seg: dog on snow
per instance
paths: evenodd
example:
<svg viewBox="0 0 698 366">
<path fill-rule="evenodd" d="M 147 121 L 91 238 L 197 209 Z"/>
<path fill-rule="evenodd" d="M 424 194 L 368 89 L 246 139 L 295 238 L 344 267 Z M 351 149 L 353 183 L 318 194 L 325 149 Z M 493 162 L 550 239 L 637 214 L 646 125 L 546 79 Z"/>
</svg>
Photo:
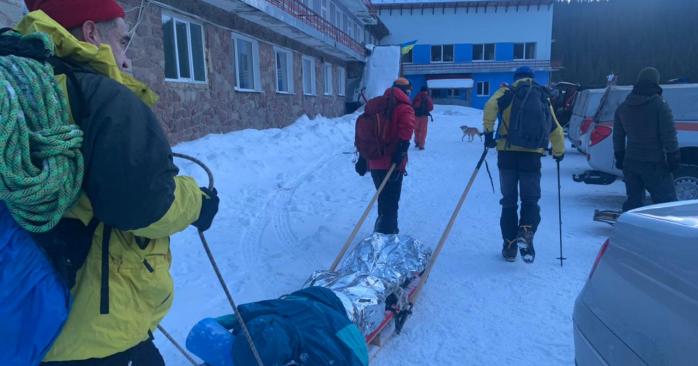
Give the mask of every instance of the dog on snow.
<svg viewBox="0 0 698 366">
<path fill-rule="evenodd" d="M 470 127 L 465 125 L 460 126 L 460 127 L 463 133 L 462 140 L 463 141 L 466 137 L 466 135 L 469 139 L 469 143 L 473 141 L 475 136 L 479 136 L 481 141 L 482 141 L 482 135 L 478 129 L 474 127 Z"/>
</svg>

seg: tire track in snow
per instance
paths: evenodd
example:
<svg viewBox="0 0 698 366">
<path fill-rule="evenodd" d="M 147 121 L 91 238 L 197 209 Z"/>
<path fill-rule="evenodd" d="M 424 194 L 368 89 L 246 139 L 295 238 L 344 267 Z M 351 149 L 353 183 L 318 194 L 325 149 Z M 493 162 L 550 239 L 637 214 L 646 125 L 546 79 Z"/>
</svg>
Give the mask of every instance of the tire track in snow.
<svg viewBox="0 0 698 366">
<path fill-rule="evenodd" d="M 270 258 L 269 248 L 280 249 L 292 248 L 298 245 L 299 240 L 291 227 L 288 207 L 299 187 L 311 177 L 314 173 L 330 163 L 336 155 L 331 155 L 306 169 L 286 184 L 281 183 L 272 193 L 268 195 L 265 204 L 251 220 L 250 224 L 241 235 L 241 248 L 242 258 L 248 268 L 254 268 L 245 278 L 243 284 L 250 282 L 252 275 L 260 273 L 269 273 L 273 271 L 272 264 L 269 260 L 263 262 L 261 258 Z M 265 245 L 265 239 L 268 233 L 268 228 L 271 228 L 273 235 L 280 243 L 273 245 Z M 254 288 L 262 288 L 262 286 L 254 286 Z"/>
</svg>

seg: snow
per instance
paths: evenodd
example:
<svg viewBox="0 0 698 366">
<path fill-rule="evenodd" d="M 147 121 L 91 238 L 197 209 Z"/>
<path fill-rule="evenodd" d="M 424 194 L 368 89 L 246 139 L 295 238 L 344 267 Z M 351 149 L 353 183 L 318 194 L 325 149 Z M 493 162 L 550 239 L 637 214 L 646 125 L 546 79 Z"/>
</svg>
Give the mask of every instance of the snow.
<svg viewBox="0 0 698 366">
<path fill-rule="evenodd" d="M 572 313 L 574 301 L 586 280 L 598 249 L 612 228 L 592 221 L 594 208 L 619 208 L 624 196 L 622 184 L 599 187 L 572 182 L 571 175 L 587 168 L 584 156 L 571 151 L 562 163 L 562 185 L 565 267 L 559 265 L 557 186 L 555 163 L 550 157 L 543 158 L 542 201 L 543 220 L 536 238 L 537 261 L 529 266 L 521 261 L 507 263 L 500 258 L 499 194 L 493 194 L 484 168 L 480 173 L 432 274 L 401 335 L 391 338 L 371 363 L 375 365 L 573 365 Z M 220 212 L 206 236 L 237 304 L 277 297 L 298 289 L 314 269 L 328 268 L 374 191 L 370 177 L 356 176 L 352 165 L 354 115 L 333 119 L 304 117 L 285 129 L 247 130 L 221 135 L 214 135 L 176 146 L 174 150 L 196 156 L 211 166 L 221 198 Z M 410 150 L 409 174 L 405 179 L 400 210 L 400 231 L 418 238 L 427 245 L 435 246 L 483 148 L 479 141 L 462 143 L 460 125 L 479 126 L 482 111 L 467 108 L 436 106 L 425 151 Z M 175 303 L 162 325 L 183 344 L 191 327 L 202 318 L 223 315 L 231 311 L 193 228 L 172 237 Z M 169 365 L 189 365 L 159 332 L 155 338 Z M 206 184 L 204 172 L 190 163 L 178 160 L 182 174 L 194 176 L 202 185 Z M 356 240 L 369 235 L 376 215 L 374 211 Z M 488 158 L 497 189 L 496 152 L 491 152 Z"/>
<path fill-rule="evenodd" d="M 365 68 L 364 76 L 362 80 L 366 80 L 366 97 L 370 99 L 384 94 L 385 90 L 392 85 L 399 75 L 400 67 L 401 52 L 399 46 L 377 46 L 372 49 L 372 53 L 368 58 Z"/>
</svg>

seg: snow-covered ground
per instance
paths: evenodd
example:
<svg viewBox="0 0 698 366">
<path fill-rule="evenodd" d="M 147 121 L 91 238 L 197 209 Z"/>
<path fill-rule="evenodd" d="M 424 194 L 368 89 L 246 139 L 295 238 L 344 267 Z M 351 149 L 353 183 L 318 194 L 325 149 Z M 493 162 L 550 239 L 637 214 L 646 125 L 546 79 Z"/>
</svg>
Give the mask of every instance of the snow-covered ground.
<svg viewBox="0 0 698 366">
<path fill-rule="evenodd" d="M 401 335 L 392 339 L 371 363 L 378 365 L 573 365 L 572 313 L 574 300 L 583 285 L 598 249 L 611 228 L 592 221 L 593 208 L 619 208 L 624 192 L 622 184 L 599 187 L 572 182 L 571 175 L 587 168 L 584 156 L 570 151 L 562 164 L 563 231 L 566 258 L 564 269 L 559 264 L 557 185 L 554 160 L 544 157 L 541 204 L 543 219 L 536 237 L 537 260 L 531 265 L 504 262 L 500 257 L 499 193 L 493 193 L 485 171 L 481 171 L 429 281 Z M 206 162 L 213 170 L 222 201 L 219 213 L 207 236 L 237 303 L 273 298 L 298 289 L 314 269 L 328 268 L 374 191 L 370 177 L 356 176 L 352 165 L 354 115 L 333 119 L 301 119 L 285 129 L 248 130 L 222 135 L 213 135 L 174 147 L 179 152 L 191 154 Z M 482 142 L 462 142 L 460 125 L 481 126 L 481 111 L 467 108 L 437 106 L 424 151 L 410 150 L 409 176 L 405 180 L 400 210 L 400 230 L 434 247 L 482 151 Z M 190 328 L 202 318 L 231 312 L 193 228 L 173 236 L 173 272 L 176 288 L 174 305 L 162 325 L 183 343 Z M 168 365 L 189 365 L 161 335 L 155 336 Z M 195 166 L 179 160 L 182 174 L 193 175 L 204 185 L 206 176 Z M 499 186 L 495 151 L 488 157 L 497 191 Z M 360 237 L 370 234 L 375 212 L 361 231 Z"/>
</svg>

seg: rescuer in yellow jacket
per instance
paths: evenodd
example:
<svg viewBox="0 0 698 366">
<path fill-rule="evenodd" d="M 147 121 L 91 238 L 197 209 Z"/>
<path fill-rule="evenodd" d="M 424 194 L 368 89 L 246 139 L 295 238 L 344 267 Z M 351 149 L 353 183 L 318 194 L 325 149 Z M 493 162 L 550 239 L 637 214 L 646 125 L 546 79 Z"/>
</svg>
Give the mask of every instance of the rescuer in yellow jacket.
<svg viewBox="0 0 698 366">
<path fill-rule="evenodd" d="M 129 40 L 123 8 L 114 0 L 26 0 L 30 12 L 15 28 L 22 33 L 45 32 L 54 40 L 56 58 L 53 62 L 57 81 L 69 98 L 72 119 L 84 131 L 83 154 L 85 171 L 80 198 L 53 230 L 36 237 L 36 241 L 45 248 L 53 248 L 55 253 L 47 253 L 71 290 L 72 304 L 68 319 L 44 360 L 44 365 L 165 365 L 152 340 L 151 333 L 168 311 L 173 301 L 173 282 L 169 271 L 171 260 L 169 236 L 192 225 L 202 230 L 208 229 L 218 209 L 218 198 L 215 191 L 200 189 L 192 178 L 178 175 L 166 136 L 150 108 L 156 99 L 154 93 L 127 73 L 130 63 L 124 52 Z"/>
<path fill-rule="evenodd" d="M 497 148 L 502 198 L 500 202 L 502 209 L 500 224 L 503 240 L 502 254 L 505 260 L 512 262 L 516 260 L 517 252 L 520 251 L 525 262 L 532 263 L 535 258 L 533 238 L 541 219 L 538 202 L 541 196 L 540 182 L 541 176 L 541 158 L 545 153 L 548 143 L 552 143 L 552 155 L 559 163 L 564 157 L 564 135 L 563 130 L 556 118 L 549 97 L 549 90 L 535 83 L 533 70 L 525 66 L 516 69 L 512 86 L 503 86 L 495 92 L 485 105 L 483 120 L 486 148 Z M 521 214 L 517 213 L 519 196 L 521 201 Z M 495 123 L 498 118 L 500 124 L 495 132 Z"/>
</svg>

